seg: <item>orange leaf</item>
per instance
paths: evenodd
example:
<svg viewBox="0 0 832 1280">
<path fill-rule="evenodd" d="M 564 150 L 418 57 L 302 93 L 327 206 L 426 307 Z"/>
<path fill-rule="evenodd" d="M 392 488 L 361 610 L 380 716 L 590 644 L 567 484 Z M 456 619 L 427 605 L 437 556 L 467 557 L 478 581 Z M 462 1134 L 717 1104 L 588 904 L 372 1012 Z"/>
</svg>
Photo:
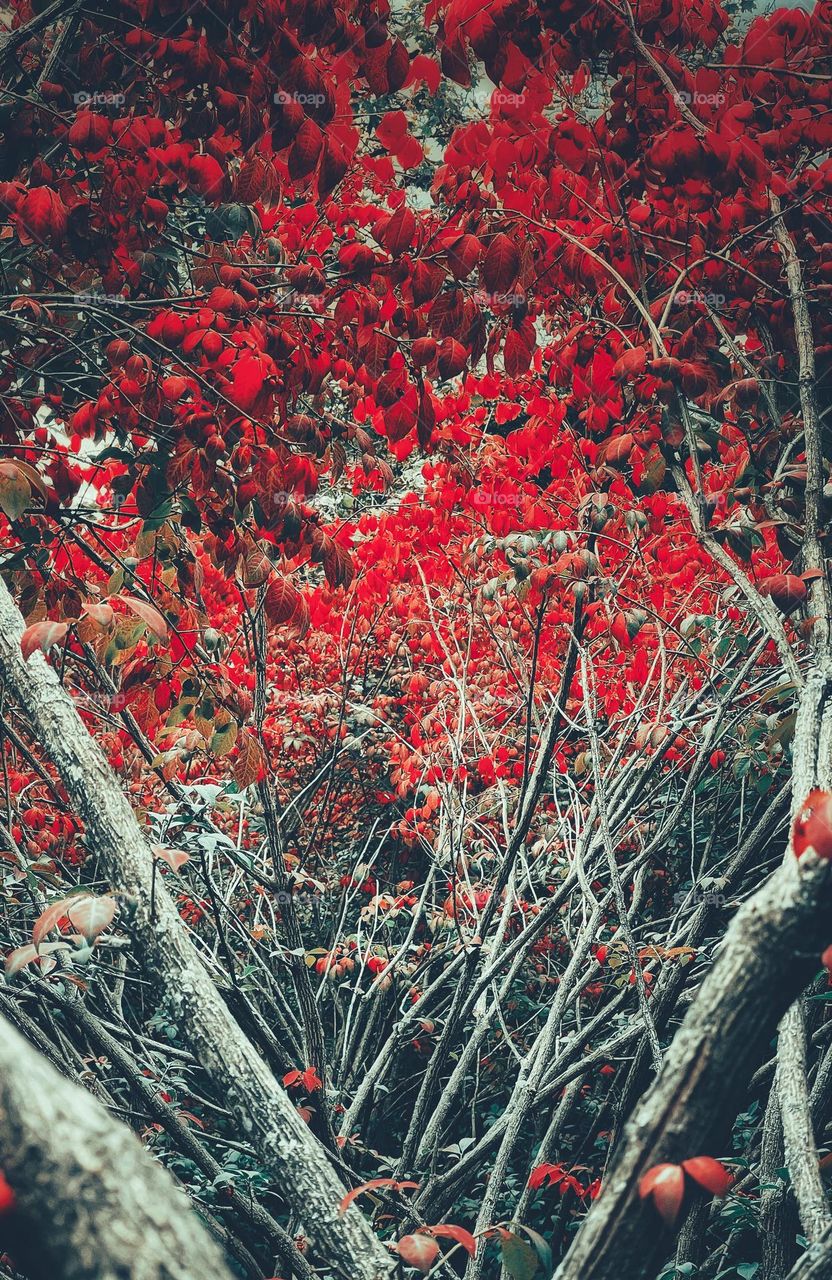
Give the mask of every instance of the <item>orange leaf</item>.
<svg viewBox="0 0 832 1280">
<path fill-rule="evenodd" d="M 46 908 L 38 918 L 34 926 L 32 936 L 34 945 L 37 949 L 44 937 L 54 928 L 58 925 L 59 921 L 67 915 L 68 900 L 64 898 Z"/>
<path fill-rule="evenodd" d="M 83 895 L 67 901 L 66 913 L 71 923 L 83 933 L 88 942 L 109 927 L 115 916 L 118 907 L 115 899 L 109 896 L 96 897 Z"/>
<path fill-rule="evenodd" d="M 679 1165 L 664 1163 L 652 1167 L 641 1179 L 639 1185 L 639 1194 L 642 1199 L 652 1197 L 655 1207 L 664 1221 L 671 1226 L 676 1222 L 683 1200 L 685 1188 L 684 1172 Z"/>
<path fill-rule="evenodd" d="M 21 652 L 26 662 L 38 648 L 45 653 L 54 645 L 62 642 L 65 638 L 69 629 L 69 623 L 63 622 L 53 622 L 47 620 L 33 624 L 25 629 L 21 637 Z"/>
<path fill-rule="evenodd" d="M 149 629 L 159 640 L 166 641 L 168 634 L 168 625 L 162 615 L 156 607 L 145 601 L 135 597 L 126 595 L 120 595 L 114 598 L 119 600 L 129 608 Z"/>
<path fill-rule="evenodd" d="M 159 844 L 155 844 L 151 846 L 155 858 L 166 863 L 174 872 L 178 872 L 190 859 L 190 855 L 185 851 L 172 848 Z"/>
<path fill-rule="evenodd" d="M 427 1275 L 440 1253 L 439 1247 L 435 1240 L 424 1234 L 412 1234 L 403 1236 L 396 1245 L 396 1249 L 402 1259 L 409 1265 Z"/>
<path fill-rule="evenodd" d="M 241 791 L 253 783 L 262 780 L 265 776 L 265 757 L 258 741 L 250 732 L 244 732 L 239 743 L 237 757 L 232 767 L 233 776 L 238 787 Z"/>
<path fill-rule="evenodd" d="M 341 1200 L 338 1207 L 339 1216 L 342 1216 L 357 1197 L 366 1191 L 382 1187 L 390 1187 L 397 1190 L 412 1189 L 418 1189 L 419 1184 L 411 1181 L 401 1181 L 388 1177 L 383 1177 L 370 1180 L 349 1191 Z"/>
<path fill-rule="evenodd" d="M 715 1196 L 721 1196 L 725 1194 L 733 1181 L 732 1175 L 719 1161 L 707 1156 L 698 1156 L 683 1161 L 682 1166 L 683 1171 L 703 1188 Z"/>
</svg>

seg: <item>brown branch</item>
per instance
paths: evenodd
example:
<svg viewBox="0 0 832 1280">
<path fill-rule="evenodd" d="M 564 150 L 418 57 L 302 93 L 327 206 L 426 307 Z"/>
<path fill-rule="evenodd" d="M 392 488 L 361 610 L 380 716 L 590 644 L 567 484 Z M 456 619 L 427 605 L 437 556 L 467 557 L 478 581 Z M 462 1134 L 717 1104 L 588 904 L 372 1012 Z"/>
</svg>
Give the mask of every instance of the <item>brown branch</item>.
<svg viewBox="0 0 832 1280">
<path fill-rule="evenodd" d="M 803 570 L 820 570 L 820 577 L 811 583 L 810 598 L 816 619 L 813 631 L 814 647 L 819 654 L 828 654 L 832 638 L 832 590 L 826 574 L 825 559 L 819 535 L 823 519 L 824 462 L 816 393 L 815 346 L 811 320 L 800 261 L 794 242 L 786 227 L 778 197 L 771 193 L 770 206 L 774 215 L 773 227 L 783 261 L 791 302 L 798 361 L 799 391 L 804 430 L 806 469 L 807 473 L 804 500 Z"/>
</svg>

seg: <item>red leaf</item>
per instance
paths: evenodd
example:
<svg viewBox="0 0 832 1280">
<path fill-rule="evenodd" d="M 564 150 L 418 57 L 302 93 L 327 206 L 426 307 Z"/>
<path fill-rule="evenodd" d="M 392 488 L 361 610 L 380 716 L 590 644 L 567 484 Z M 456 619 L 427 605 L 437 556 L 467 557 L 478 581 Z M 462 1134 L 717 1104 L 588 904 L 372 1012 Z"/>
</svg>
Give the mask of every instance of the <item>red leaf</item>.
<svg viewBox="0 0 832 1280">
<path fill-rule="evenodd" d="M 438 294 L 443 282 L 444 274 L 441 268 L 434 263 L 429 263 L 419 259 L 414 265 L 411 281 L 411 287 L 415 304 L 419 305 L 432 299 Z"/>
<path fill-rule="evenodd" d="M 531 360 L 532 352 L 524 337 L 518 330 L 510 329 L 506 335 L 504 350 L 504 364 L 507 375 L 512 378 L 518 378 L 527 372 Z"/>
<path fill-rule="evenodd" d="M 438 364 L 439 373 L 443 379 L 448 379 L 460 373 L 466 367 L 468 356 L 466 349 L 458 340 L 446 336 L 439 347 Z"/>
<path fill-rule="evenodd" d="M 396 1245 L 396 1249 L 400 1256 L 408 1265 L 412 1266 L 424 1274 L 429 1272 L 440 1253 L 439 1245 L 430 1236 L 423 1234 L 410 1234 L 402 1237 Z"/>
<path fill-rule="evenodd" d="M 245 353 L 234 364 L 229 391 L 229 398 L 245 412 L 251 412 L 263 388 L 265 380 L 264 366 L 254 355 Z"/>
<path fill-rule="evenodd" d="M 27 241 L 36 240 L 58 242 L 63 240 L 67 228 L 68 211 L 59 194 L 45 185 L 30 189 L 18 210 L 20 238 Z"/>
<path fill-rule="evenodd" d="M 657 1210 L 664 1221 L 671 1226 L 676 1222 L 683 1200 L 685 1189 L 684 1173 L 681 1167 L 675 1164 L 663 1163 L 652 1167 L 641 1179 L 639 1185 L 639 1194 L 642 1199 L 651 1197 Z"/>
<path fill-rule="evenodd" d="M 733 1176 L 719 1161 L 707 1156 L 700 1156 L 687 1159 L 682 1164 L 682 1169 L 700 1186 L 715 1196 L 724 1196 L 733 1181 Z"/>
<path fill-rule="evenodd" d="M 322 562 L 325 575 L 330 586 L 334 588 L 341 586 L 348 587 L 354 578 L 355 570 L 352 560 L 347 550 L 334 542 L 329 550 L 324 554 Z"/>
<path fill-rule="evenodd" d="M 418 54 L 413 59 L 410 65 L 410 72 L 407 82 L 408 86 L 420 81 L 424 83 L 431 94 L 435 94 L 439 87 L 441 79 L 441 69 L 435 60 L 424 54 Z"/>
<path fill-rule="evenodd" d="M 25 662 L 38 649 L 45 653 L 54 645 L 62 642 L 66 637 L 70 624 L 65 622 L 53 622 L 46 620 L 29 626 L 24 631 L 21 637 L 21 651 Z"/>
<path fill-rule="evenodd" d="M 514 241 L 506 233 L 498 233 L 491 242 L 482 263 L 482 278 L 484 286 L 490 293 L 499 295 L 508 293 L 516 281 L 520 267 L 520 256 Z"/>
<path fill-rule="evenodd" d="M 645 373 L 647 365 L 647 351 L 642 347 L 635 347 L 624 352 L 613 365 L 612 376 L 618 380 L 623 381 L 640 376 Z"/>
<path fill-rule="evenodd" d="M 471 1257 L 475 1256 L 477 1247 L 476 1238 L 467 1230 L 452 1223 L 419 1228 L 420 1232 L 429 1232 L 433 1237 L 449 1238 L 462 1245 Z"/>
<path fill-rule="evenodd" d="M 477 264 L 481 256 L 482 248 L 480 240 L 474 235 L 467 233 L 457 238 L 448 249 L 448 263 L 452 273 L 456 279 L 463 280 L 468 276 Z"/>
<path fill-rule="evenodd" d="M 389 93 L 397 92 L 406 82 L 410 68 L 410 59 L 406 46 L 397 38 L 392 43 L 392 47 L 387 60 L 386 71 Z"/>
<path fill-rule="evenodd" d="M 609 441 L 605 447 L 604 454 L 605 461 L 612 466 L 616 466 L 625 463 L 629 457 L 635 444 L 635 439 L 632 433 L 624 432 Z"/>
<path fill-rule="evenodd" d="M 188 178 L 192 187 L 207 200 L 215 201 L 221 199 L 223 193 L 225 178 L 224 170 L 213 156 L 201 154 L 197 154 L 191 158 L 188 168 Z"/>
<path fill-rule="evenodd" d="M 808 588 L 802 578 L 792 574 L 776 574 L 763 579 L 759 584 L 760 595 L 769 596 L 779 609 L 786 614 L 790 613 L 806 600 L 808 593 Z"/>
<path fill-rule="evenodd" d="M 337 187 L 347 172 L 349 165 L 349 160 L 347 154 L 341 145 L 334 139 L 328 136 L 325 141 L 318 177 L 318 193 L 320 198 L 327 196 Z"/>
<path fill-rule="evenodd" d="M 321 1089 L 323 1086 L 314 1067 L 309 1067 L 302 1073 L 301 1078 L 304 1087 L 308 1093 Z"/>
<path fill-rule="evenodd" d="M 409 207 L 402 205 L 390 218 L 381 232 L 380 243 L 394 258 L 398 256 L 411 246 L 417 229 L 417 220 L 415 215 Z"/>
<path fill-rule="evenodd" d="M 110 137 L 110 122 L 106 117 L 89 111 L 79 113 L 69 131 L 67 137 L 69 144 L 79 152 L 87 154 L 94 154 L 104 149 Z"/>
<path fill-rule="evenodd" d="M 377 136 L 384 147 L 389 151 L 395 151 L 402 143 L 407 134 L 408 128 L 408 121 L 404 111 L 398 110 L 385 113 L 376 131 Z"/>
<path fill-rule="evenodd" d="M 265 594 L 264 605 L 266 615 L 273 624 L 277 625 L 288 622 L 293 618 L 298 608 L 301 597 L 299 592 L 289 580 L 279 575 L 275 575 L 270 582 Z"/>
<path fill-rule="evenodd" d="M 390 1187 L 397 1190 L 418 1189 L 420 1184 L 412 1181 L 402 1181 L 389 1177 L 383 1177 L 370 1180 L 349 1191 L 341 1200 L 338 1207 L 339 1216 L 342 1216 L 357 1197 L 367 1191 L 382 1187 Z"/>
<path fill-rule="evenodd" d="M 429 365 L 433 360 L 437 353 L 437 342 L 431 337 L 422 337 L 416 339 L 413 343 L 411 349 L 411 357 L 414 364 L 418 367 L 423 367 Z"/>
<path fill-rule="evenodd" d="M 791 836 L 794 854 L 799 859 L 810 847 L 822 859 L 832 859 L 832 794 L 819 788 L 814 788 L 807 795 L 794 819 Z"/>
<path fill-rule="evenodd" d="M 289 1071 L 283 1078 L 283 1085 L 288 1088 L 303 1088 L 307 1094 L 323 1088 L 315 1067 L 308 1067 L 302 1071 L 298 1070 Z"/>
<path fill-rule="evenodd" d="M 289 174 L 294 181 L 300 181 L 315 169 L 323 147 L 323 136 L 320 129 L 313 120 L 306 118 L 297 133 L 289 151 L 288 162 Z"/>
<path fill-rule="evenodd" d="M 559 1164 L 541 1163 L 531 1171 L 528 1182 L 530 1189 L 536 1189 L 546 1184 L 553 1184 L 561 1181 L 565 1175 L 565 1168 Z"/>
<path fill-rule="evenodd" d="M 408 136 L 396 152 L 395 157 L 402 170 L 408 170 L 417 168 L 424 158 L 424 150 L 421 143 L 416 138 Z"/>
</svg>

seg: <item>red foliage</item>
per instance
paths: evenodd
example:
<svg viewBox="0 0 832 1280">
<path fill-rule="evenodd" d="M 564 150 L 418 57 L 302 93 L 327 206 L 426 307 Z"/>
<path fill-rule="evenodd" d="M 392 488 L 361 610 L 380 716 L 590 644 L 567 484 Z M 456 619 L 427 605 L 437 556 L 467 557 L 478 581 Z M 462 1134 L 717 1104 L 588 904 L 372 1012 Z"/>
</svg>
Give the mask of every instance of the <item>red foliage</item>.
<svg viewBox="0 0 832 1280">
<path fill-rule="evenodd" d="M 773 210 L 798 246 L 819 388 L 832 375 L 832 191 L 829 4 L 766 14 L 734 27 L 719 0 L 667 0 L 635 7 L 592 0 L 430 0 L 424 33 L 403 35 L 385 0 L 199 4 L 181 20 L 167 0 L 127 0 L 70 23 L 72 85 L 37 81 L 52 46 L 39 27 L 18 49 L 4 113 L 0 208 L 6 362 L 0 374 L 0 529 L 4 572 L 25 617 L 24 657 L 53 662 L 148 828 L 159 877 L 175 876 L 179 913 L 214 958 L 291 987 L 278 1075 L 351 1124 L 339 1137 L 362 1174 L 396 1167 L 406 1091 L 476 1044 L 474 1097 L 507 1098 L 503 1084 L 562 980 L 570 945 L 557 902 L 581 867 L 582 891 L 602 902 L 609 871 L 583 865 L 606 770 L 649 788 L 612 827 L 613 855 L 659 936 L 692 873 L 660 823 L 691 796 L 723 829 L 734 792 L 766 802 L 787 766 L 789 731 L 780 650 L 792 645 L 798 667 L 816 621 L 801 540 L 810 480 L 800 389 L 805 387 Z M 51 982 L 65 951 L 109 947 L 110 903 L 55 773 L 18 725 L 24 752 L 4 741 L 11 878 L 34 876 L 50 902 L 43 916 L 19 893 L 9 976 Z M 606 905 L 574 1002 L 579 1011 L 655 995 L 663 969 L 698 953 L 667 940 L 630 955 L 614 906 Z M 524 938 L 507 1007 L 481 1046 L 470 1038 L 480 1016 L 446 1032 L 445 978 Z M 689 1180 L 722 1195 L 723 1166 L 700 1157 L 648 1171 L 640 1188 L 668 1222 L 677 1218 Z M 586 1175 L 526 1153 L 518 1185 L 557 1187 L 576 1216 L 597 1192 L 601 1160 Z M 813 790 L 794 821 L 792 849 L 832 858 L 832 796 Z M 406 1028 L 372 1115 L 350 1111 L 361 1080 L 393 1033 L 393 1010 Z M 488 101 L 439 138 L 428 123 L 434 98 L 488 83 Z M 439 1256 L 432 1231 L 468 1247 L 468 1232 L 449 1225 L 399 1239 L 399 1256 L 423 1270 Z M 294 1023 L 315 1005 L 336 1063 L 317 1062 Z M 582 1096 L 605 1100 L 624 1058 L 599 1052 Z M 729 673 L 741 715 L 716 727 Z M 264 788 L 277 807 L 278 845 L 264 815 Z M 520 841 L 511 836 L 530 794 L 533 811 Z M 353 1040 L 354 1025 L 378 1007 L 378 1024 Z M 359 1190 L 416 1185 L 371 1177 Z M 228 888 L 228 901 L 214 902 L 213 874 Z M 18 0 L 16 26 L 35 11 Z M 419 1151 L 413 1169 L 439 1167 Z"/>
</svg>

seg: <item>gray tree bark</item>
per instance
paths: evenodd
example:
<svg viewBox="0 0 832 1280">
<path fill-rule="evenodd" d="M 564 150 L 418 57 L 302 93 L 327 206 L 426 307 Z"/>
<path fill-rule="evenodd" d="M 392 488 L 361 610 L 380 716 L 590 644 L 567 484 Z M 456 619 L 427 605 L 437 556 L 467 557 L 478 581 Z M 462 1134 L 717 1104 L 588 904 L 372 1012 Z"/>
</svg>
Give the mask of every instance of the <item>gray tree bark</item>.
<svg viewBox="0 0 832 1280">
<path fill-rule="evenodd" d="M 24 662 L 21 651 L 23 619 L 0 578 L 0 672 L 9 691 L 27 715 L 32 731 L 63 781 L 72 804 L 85 824 L 85 840 L 104 865 L 122 905 L 121 923 L 130 931 L 137 956 L 147 977 L 153 980 L 185 1043 L 222 1092 L 239 1125 L 239 1129 L 301 1219 L 319 1257 L 349 1280 L 382 1280 L 392 1268 L 392 1259 L 354 1205 L 341 1217 L 337 1209 L 345 1190 L 328 1158 L 265 1063 L 234 1020 L 205 969 L 159 876 L 153 889 L 153 857 L 133 810 L 97 743 L 89 735 L 71 699 L 40 652 Z"/>
<path fill-rule="evenodd" d="M 734 1116 L 741 1107 L 749 1078 L 764 1057 L 780 1020 L 820 967 L 820 954 L 831 938 L 832 867 L 809 852 L 799 861 L 788 849 L 783 864 L 733 918 L 714 966 L 706 977 L 666 1055 L 664 1068 L 627 1124 L 603 1189 L 555 1274 L 555 1280 L 637 1280 L 654 1275 L 671 1246 L 670 1233 L 662 1227 L 653 1205 L 638 1196 L 639 1179 L 655 1164 L 724 1151 Z M 828 786 L 832 757 L 832 679 L 826 665 L 808 673 L 801 695 L 795 730 L 793 808 L 797 808 L 813 785 Z"/>
<path fill-rule="evenodd" d="M 4 1018 L 0 1017 L 0 1168 L 15 1193 L 15 1207 L 3 1220 L 3 1244 L 31 1280 L 193 1280 L 232 1280 L 222 1253 L 167 1172 L 147 1153 L 129 1129 L 117 1121 L 87 1091 L 63 1078 Z"/>
</svg>

